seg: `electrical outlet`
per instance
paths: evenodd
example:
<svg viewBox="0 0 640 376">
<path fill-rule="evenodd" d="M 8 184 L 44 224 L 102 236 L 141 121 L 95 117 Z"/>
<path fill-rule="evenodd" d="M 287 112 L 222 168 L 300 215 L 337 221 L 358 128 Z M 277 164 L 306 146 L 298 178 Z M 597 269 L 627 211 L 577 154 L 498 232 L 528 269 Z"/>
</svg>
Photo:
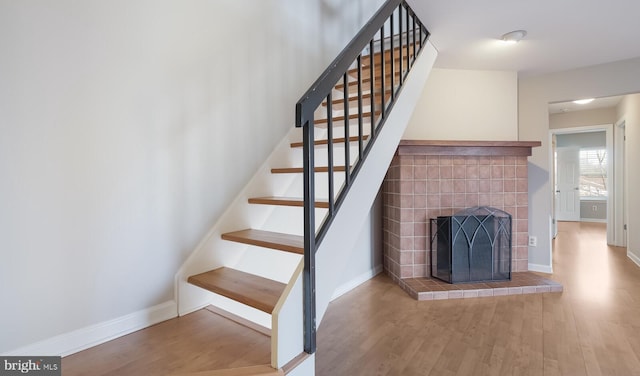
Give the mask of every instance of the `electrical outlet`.
<svg viewBox="0 0 640 376">
<path fill-rule="evenodd" d="M 528 245 L 532 247 L 536 247 L 537 245 L 537 237 L 533 236 L 529 236 L 528 239 Z"/>
</svg>

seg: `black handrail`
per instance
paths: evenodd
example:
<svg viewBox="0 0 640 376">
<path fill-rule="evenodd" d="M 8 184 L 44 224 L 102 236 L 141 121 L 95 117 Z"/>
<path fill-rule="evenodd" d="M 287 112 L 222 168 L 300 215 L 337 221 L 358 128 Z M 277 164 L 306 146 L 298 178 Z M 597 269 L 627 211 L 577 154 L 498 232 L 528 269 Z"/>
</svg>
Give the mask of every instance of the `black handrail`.
<svg viewBox="0 0 640 376">
<path fill-rule="evenodd" d="M 296 127 L 303 127 L 304 233 L 304 348 L 307 353 L 314 354 L 316 347 L 315 253 L 360 169 L 388 116 L 411 68 L 429 36 L 429 32 L 418 19 L 405 0 L 388 0 L 357 34 L 296 104 Z M 315 139 L 314 132 L 316 111 L 324 102 L 326 106 L 328 133 L 327 141 L 328 159 L 328 172 L 329 212 L 317 233 L 315 217 Z M 333 164 L 333 149 L 334 141 L 333 126 L 338 122 L 333 112 L 334 97 L 332 93 L 340 81 L 342 91 L 344 146 L 345 150 L 344 183 L 336 199 L 334 195 L 334 181 L 333 172 L 340 170 Z M 354 166 L 350 166 L 350 120 L 357 118 L 358 157 Z M 363 110 L 364 98 L 363 83 L 368 80 L 370 115 L 365 116 L 372 122 L 366 145 L 363 124 L 365 117 Z M 357 84 L 357 107 L 351 115 L 349 89 L 351 84 Z M 363 77 L 363 69 L 369 69 L 369 78 Z M 357 78 L 350 82 L 350 75 L 355 73 Z M 368 53 L 363 60 L 363 50 L 368 49 Z M 387 65 L 387 53 L 391 63 Z M 400 47 L 395 49 L 396 40 Z M 399 59 L 396 64 L 396 51 Z M 420 37 L 417 41 L 416 31 Z M 386 67 L 391 71 L 386 73 Z M 376 61 L 378 53 L 380 58 Z"/>
</svg>

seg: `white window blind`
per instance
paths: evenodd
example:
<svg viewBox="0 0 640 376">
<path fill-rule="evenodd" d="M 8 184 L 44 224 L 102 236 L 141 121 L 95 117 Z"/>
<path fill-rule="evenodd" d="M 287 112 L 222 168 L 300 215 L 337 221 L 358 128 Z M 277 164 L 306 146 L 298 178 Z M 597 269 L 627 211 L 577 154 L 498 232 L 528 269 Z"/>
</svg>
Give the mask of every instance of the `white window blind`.
<svg viewBox="0 0 640 376">
<path fill-rule="evenodd" d="M 607 156 L 606 149 L 602 148 L 580 149 L 580 197 L 607 197 L 607 188 L 606 184 L 607 178 Z"/>
</svg>

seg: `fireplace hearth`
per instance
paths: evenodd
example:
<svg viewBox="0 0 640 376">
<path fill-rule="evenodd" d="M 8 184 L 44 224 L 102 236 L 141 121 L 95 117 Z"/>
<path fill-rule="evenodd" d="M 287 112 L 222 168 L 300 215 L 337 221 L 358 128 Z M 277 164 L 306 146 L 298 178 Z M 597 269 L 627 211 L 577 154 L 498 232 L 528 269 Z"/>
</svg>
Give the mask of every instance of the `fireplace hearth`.
<svg viewBox="0 0 640 376">
<path fill-rule="evenodd" d="M 488 282 L 493 281 L 507 281 L 511 279 L 511 227 L 512 220 L 510 214 L 502 210 L 487 206 L 479 206 L 460 211 L 450 216 L 440 216 L 431 219 L 430 233 L 431 247 L 431 277 L 450 283 Z"/>
</svg>

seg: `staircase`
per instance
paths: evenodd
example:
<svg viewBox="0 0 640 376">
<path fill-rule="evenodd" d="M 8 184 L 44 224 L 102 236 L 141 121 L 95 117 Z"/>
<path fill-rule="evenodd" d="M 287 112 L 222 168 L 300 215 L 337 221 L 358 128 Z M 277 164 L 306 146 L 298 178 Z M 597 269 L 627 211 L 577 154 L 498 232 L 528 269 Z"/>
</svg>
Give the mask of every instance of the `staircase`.
<svg viewBox="0 0 640 376">
<path fill-rule="evenodd" d="M 436 54 L 427 40 L 428 34 L 405 1 L 389 0 L 314 85 L 309 92 L 322 96 L 314 106 L 301 103 L 310 98 L 306 93 L 297 109 L 300 128 L 293 129 L 196 249 L 177 274 L 176 283 L 180 314 L 186 314 L 211 303 L 229 317 L 263 332 L 272 333 L 272 368 L 297 374 L 294 365 L 300 364 L 315 351 L 316 312 L 322 317 L 336 283 L 330 269 L 337 250 L 342 252 L 341 261 L 332 264 L 340 266 L 348 260 L 346 255 L 368 213 L 396 147 L 421 91 Z M 316 251 L 322 259 L 318 259 L 319 285 L 316 293 Z M 417 59 L 422 50 L 428 50 L 427 57 Z M 299 374 L 308 374 L 310 367 Z M 332 249 L 323 252 L 324 245 Z"/>
</svg>

